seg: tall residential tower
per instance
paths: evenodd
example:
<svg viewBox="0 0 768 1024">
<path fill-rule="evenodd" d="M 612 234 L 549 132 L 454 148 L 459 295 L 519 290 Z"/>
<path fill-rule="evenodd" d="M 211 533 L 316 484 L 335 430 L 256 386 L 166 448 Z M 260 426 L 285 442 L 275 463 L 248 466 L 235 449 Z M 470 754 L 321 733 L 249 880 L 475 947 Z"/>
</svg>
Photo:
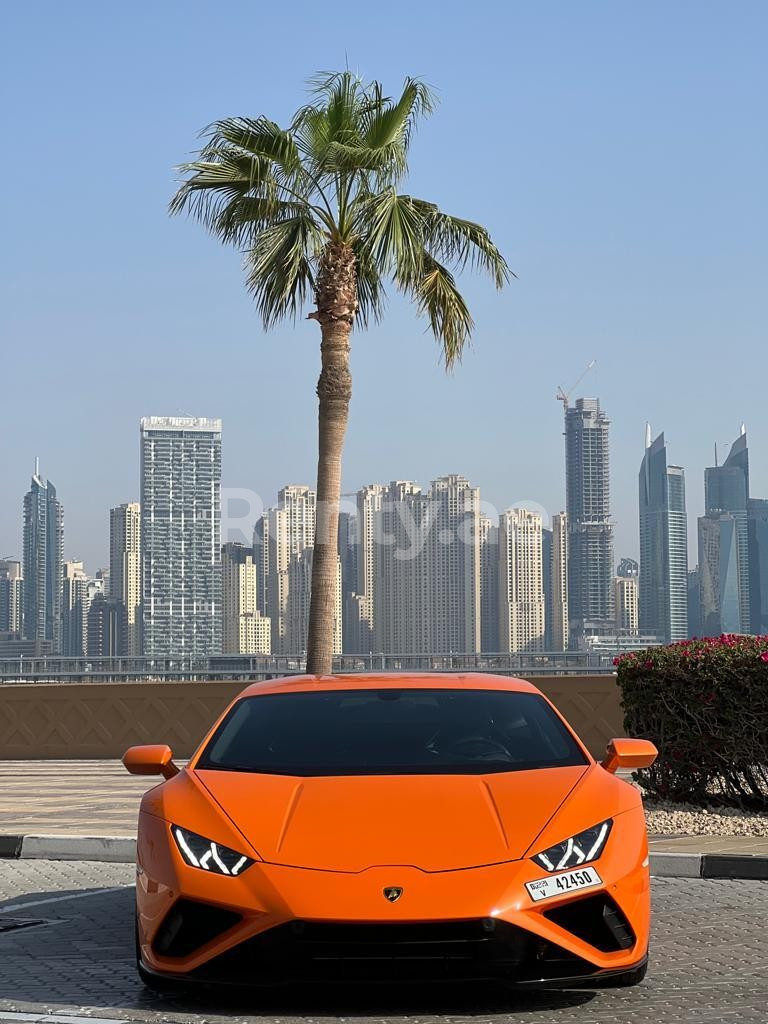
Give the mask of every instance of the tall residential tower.
<svg viewBox="0 0 768 1024">
<path fill-rule="evenodd" d="M 141 420 L 141 505 L 142 635 L 144 655 L 181 655 L 202 656 L 221 652 L 220 563 L 221 420 L 186 417 L 148 417 Z"/>
<path fill-rule="evenodd" d="M 612 632 L 614 623 L 613 592 L 614 557 L 613 552 L 613 528 L 610 509 L 609 421 L 596 399 L 578 399 L 574 407 L 565 406 L 566 488 L 566 508 L 568 523 L 568 597 L 571 639 L 574 646 L 580 646 L 588 635 Z"/>
</svg>

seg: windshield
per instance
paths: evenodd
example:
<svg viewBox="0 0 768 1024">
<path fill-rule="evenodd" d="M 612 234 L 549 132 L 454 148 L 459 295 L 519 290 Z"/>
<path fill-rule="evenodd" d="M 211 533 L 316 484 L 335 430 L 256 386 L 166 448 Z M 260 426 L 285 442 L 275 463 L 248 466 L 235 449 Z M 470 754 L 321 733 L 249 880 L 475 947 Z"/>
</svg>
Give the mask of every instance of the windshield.
<svg viewBox="0 0 768 1024">
<path fill-rule="evenodd" d="M 472 689 L 385 689 L 312 691 L 247 697 L 236 703 L 213 735 L 196 768 L 305 776 L 450 773 L 457 774 L 503 772 L 587 764 L 586 759 L 566 727 L 541 696 L 529 693 Z"/>
</svg>

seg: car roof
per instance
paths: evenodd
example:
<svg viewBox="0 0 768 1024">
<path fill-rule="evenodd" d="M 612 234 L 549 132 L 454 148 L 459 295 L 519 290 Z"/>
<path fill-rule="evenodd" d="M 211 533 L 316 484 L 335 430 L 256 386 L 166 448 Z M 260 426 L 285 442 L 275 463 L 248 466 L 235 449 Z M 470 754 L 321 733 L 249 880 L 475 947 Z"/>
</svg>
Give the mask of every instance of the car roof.
<svg viewBox="0 0 768 1024">
<path fill-rule="evenodd" d="M 310 675 L 296 675 L 257 682 L 246 688 L 238 697 L 272 694 L 280 692 L 308 692 L 326 689 L 347 690 L 389 689 L 475 689 L 535 693 L 540 692 L 533 684 L 521 678 L 480 673 L 463 673 L 405 672 L 401 673 L 383 672 L 379 673 L 354 673 L 324 676 Z"/>
</svg>

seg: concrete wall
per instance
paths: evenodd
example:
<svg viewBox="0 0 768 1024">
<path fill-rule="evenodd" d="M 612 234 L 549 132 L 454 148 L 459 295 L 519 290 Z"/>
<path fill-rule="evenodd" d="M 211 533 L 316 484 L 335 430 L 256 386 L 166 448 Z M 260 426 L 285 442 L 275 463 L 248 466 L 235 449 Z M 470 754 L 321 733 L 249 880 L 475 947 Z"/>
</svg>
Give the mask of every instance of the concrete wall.
<svg viewBox="0 0 768 1024">
<path fill-rule="evenodd" d="M 247 685 L 240 682 L 200 682 L 52 684 L 0 685 L 0 760 L 49 759 L 98 759 L 119 758 L 130 745 L 145 743 L 168 743 L 179 758 L 189 757 L 221 710 Z M 613 675 L 535 677 L 534 682 L 553 702 L 596 756 L 602 756 L 609 738 L 624 735 L 618 687 Z"/>
</svg>

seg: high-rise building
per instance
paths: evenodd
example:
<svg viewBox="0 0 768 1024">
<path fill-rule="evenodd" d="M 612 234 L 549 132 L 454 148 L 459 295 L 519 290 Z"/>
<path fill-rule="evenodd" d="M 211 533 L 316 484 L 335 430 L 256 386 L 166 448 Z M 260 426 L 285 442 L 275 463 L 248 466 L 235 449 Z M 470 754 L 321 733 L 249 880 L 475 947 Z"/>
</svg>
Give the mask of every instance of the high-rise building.
<svg viewBox="0 0 768 1024">
<path fill-rule="evenodd" d="M 120 655 L 137 656 L 141 653 L 141 506 L 137 502 L 120 504 L 110 510 L 110 561 L 108 585 L 105 589 L 107 595 L 122 605 L 124 612 L 121 620 L 126 633 L 117 644 Z"/>
<path fill-rule="evenodd" d="M 748 527 L 751 632 L 756 635 L 768 635 L 768 500 L 751 498 L 748 501 Z"/>
<path fill-rule="evenodd" d="M 21 635 L 23 620 L 23 578 L 21 562 L 13 559 L 1 559 L 0 564 L 0 633 L 7 633 Z"/>
<path fill-rule="evenodd" d="M 57 497 L 55 486 L 40 475 L 37 459 L 29 491 L 24 498 L 23 574 L 24 578 L 24 638 L 35 643 L 36 650 L 40 653 L 47 649 L 56 654 L 61 653 L 62 645 L 63 522 L 63 508 Z"/>
<path fill-rule="evenodd" d="M 500 622 L 499 629 L 500 651 L 543 651 L 544 639 L 545 606 L 542 567 L 542 520 L 539 513 L 519 508 L 513 508 L 502 513 L 499 519 L 499 598 Z"/>
<path fill-rule="evenodd" d="M 481 641 L 481 649 L 483 653 L 494 653 L 500 651 L 499 630 L 499 530 L 489 515 L 481 514 L 479 520 L 480 601 Z"/>
<path fill-rule="evenodd" d="M 221 420 L 186 417 L 148 417 L 141 420 L 141 553 L 142 575 L 142 645 L 144 655 L 210 655 L 221 651 L 220 506 L 221 452 Z"/>
<path fill-rule="evenodd" d="M 307 645 L 311 592 L 312 570 L 314 547 L 306 547 L 290 559 L 286 575 L 288 579 L 285 614 L 286 624 L 286 636 L 289 649 L 285 653 L 298 655 L 306 653 Z M 342 654 L 341 575 L 341 564 L 337 559 L 337 566 L 335 612 L 333 626 L 333 654 Z"/>
<path fill-rule="evenodd" d="M 609 421 L 596 399 L 578 399 L 574 407 L 565 406 L 566 490 L 566 508 L 568 523 L 568 598 L 571 640 L 574 646 L 581 647 L 586 636 L 609 632 L 613 629 L 613 528 L 610 509 Z"/>
<path fill-rule="evenodd" d="M 616 619 L 615 624 L 617 634 L 634 636 L 638 635 L 638 581 L 637 577 L 617 576 L 614 579 L 614 600 Z"/>
<path fill-rule="evenodd" d="M 733 514 L 711 511 L 698 519 L 699 588 L 701 632 L 705 635 L 714 636 L 724 633 L 737 633 L 741 631 L 741 617 L 742 613 L 740 587 L 741 574 L 738 523 Z"/>
<path fill-rule="evenodd" d="M 730 631 L 748 633 L 751 626 L 750 601 L 750 570 L 748 513 L 749 490 L 749 462 L 746 430 L 742 424 L 740 435 L 733 443 L 724 464 L 705 469 L 705 513 L 727 513 L 734 521 L 736 533 L 736 545 L 728 543 L 721 546 L 721 558 L 726 554 L 736 562 L 735 566 L 721 566 L 721 574 L 730 581 L 734 572 L 736 573 L 739 608 L 739 622 L 734 624 L 729 613 L 727 617 L 732 624 Z"/>
<path fill-rule="evenodd" d="M 350 653 L 368 653 L 373 650 L 375 631 L 375 552 L 377 516 L 387 492 L 386 485 L 373 483 L 363 487 L 357 492 L 356 499 L 357 511 L 356 520 L 357 542 L 357 582 L 355 590 L 355 599 L 351 604 L 350 613 L 356 627 L 356 646 L 350 649 Z"/>
<path fill-rule="evenodd" d="M 342 647 L 344 653 L 360 653 L 365 649 L 361 642 L 362 619 L 360 615 L 360 600 L 357 595 L 358 583 L 358 541 L 357 516 L 349 512 L 339 512 L 338 545 L 341 575 L 343 636 Z M 367 650 L 371 650 L 370 638 L 367 638 L 368 646 Z"/>
<path fill-rule="evenodd" d="M 374 595 L 376 614 L 374 621 L 374 651 L 388 654 L 404 654 L 430 651 L 431 647 L 427 542 L 430 525 L 428 496 L 422 494 L 419 485 L 409 481 L 394 481 L 389 484 L 376 517 L 374 556 Z"/>
<path fill-rule="evenodd" d="M 453 474 L 433 480 L 428 494 L 429 510 L 429 529 L 427 535 L 427 576 L 429 583 L 429 601 L 431 649 L 437 652 L 479 652 L 481 639 L 479 534 L 480 502 L 480 489 L 471 487 L 466 477 Z"/>
<path fill-rule="evenodd" d="M 81 657 L 87 653 L 88 619 L 88 577 L 82 561 L 65 561 L 63 565 L 62 600 L 62 655 L 72 657 Z"/>
<path fill-rule="evenodd" d="M 271 625 L 269 619 L 261 616 L 258 608 L 257 593 L 257 571 L 252 550 L 241 543 L 230 542 L 223 545 L 221 561 L 222 583 L 222 652 L 229 654 L 269 654 L 271 650 Z"/>
<path fill-rule="evenodd" d="M 553 542 L 552 529 L 542 527 L 542 573 L 545 614 L 545 621 L 543 647 L 545 651 L 549 651 L 553 648 L 551 631 L 552 619 L 551 613 L 552 599 L 552 546 Z"/>
<path fill-rule="evenodd" d="M 550 597 L 546 612 L 550 620 L 550 642 L 552 651 L 562 651 L 567 650 L 569 642 L 568 570 L 568 528 L 566 512 L 559 512 L 552 517 L 552 546 L 550 572 L 551 576 Z"/>
<path fill-rule="evenodd" d="M 266 574 L 267 592 L 266 606 L 271 622 L 271 641 L 272 653 L 280 655 L 299 655 L 306 647 L 306 636 L 301 633 L 292 633 L 288 622 L 290 584 L 302 580 L 308 588 L 312 579 L 306 573 L 294 574 L 293 582 L 289 571 L 292 563 L 307 549 L 314 546 L 316 507 L 315 491 L 304 485 L 289 485 L 278 491 L 278 505 L 266 511 L 263 524 L 257 524 L 257 546 L 255 551 L 259 575 Z M 304 597 L 294 596 L 296 601 L 308 600 L 310 590 Z"/>
<path fill-rule="evenodd" d="M 663 432 L 652 442 L 650 426 L 646 427 L 645 450 L 639 474 L 640 571 L 639 576 L 639 628 L 644 635 L 654 635 L 667 643 L 688 637 L 688 544 L 684 469 L 678 466 L 668 465 L 667 450 Z"/>
<path fill-rule="evenodd" d="M 91 602 L 87 614 L 87 656 L 95 658 L 122 656 L 125 640 L 126 630 L 124 605 L 119 601 L 109 597 L 103 593 L 98 593 Z"/>
<path fill-rule="evenodd" d="M 434 480 L 428 493 L 423 494 L 418 485 L 408 481 L 393 481 L 387 488 L 375 517 L 374 569 L 374 650 L 394 654 L 479 651 L 481 640 L 480 525 L 479 490 L 471 487 L 465 477 L 450 475 Z"/>
<path fill-rule="evenodd" d="M 698 564 L 694 569 L 689 570 L 687 583 L 688 599 L 688 637 L 700 637 L 703 632 L 701 620 L 700 589 L 700 576 Z"/>
</svg>

